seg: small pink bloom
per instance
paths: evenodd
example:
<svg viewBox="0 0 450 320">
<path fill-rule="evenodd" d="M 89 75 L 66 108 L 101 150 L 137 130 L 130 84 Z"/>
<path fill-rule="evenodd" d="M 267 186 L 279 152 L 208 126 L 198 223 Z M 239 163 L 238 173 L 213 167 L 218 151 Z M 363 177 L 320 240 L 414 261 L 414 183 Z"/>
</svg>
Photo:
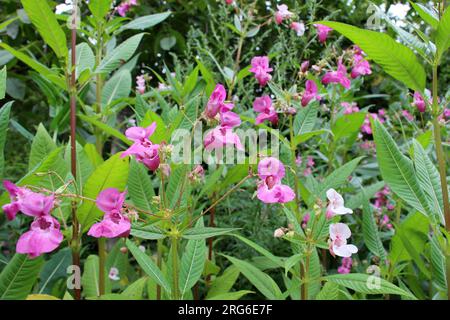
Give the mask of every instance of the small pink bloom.
<svg viewBox="0 0 450 320">
<path fill-rule="evenodd" d="M 446 119 L 449 119 L 450 117 L 450 109 L 448 108 L 444 110 L 443 115 Z"/>
<path fill-rule="evenodd" d="M 343 102 L 342 101 L 341 106 L 344 107 L 344 111 L 343 114 L 346 115 L 354 113 L 359 112 L 359 107 L 354 103 Z"/>
<path fill-rule="evenodd" d="M 288 6 L 284 4 L 280 4 L 282 5 L 277 5 L 277 11 L 275 14 L 275 19 L 277 24 L 280 24 L 284 21 L 282 20 L 288 19 L 292 17 L 293 13 L 288 10 Z"/>
<path fill-rule="evenodd" d="M 257 56 L 253 58 L 252 59 L 251 64 L 251 68 L 248 70 L 256 75 L 254 76 L 262 87 L 266 85 L 271 79 L 273 77 L 269 74 L 274 70 L 269 66 L 269 58 L 266 56 Z"/>
<path fill-rule="evenodd" d="M 260 112 L 256 119 L 256 123 L 257 125 L 262 123 L 267 120 L 271 122 L 272 122 L 273 126 L 278 124 L 278 116 L 276 112 L 274 107 L 273 107 L 271 98 L 266 95 L 259 98 L 256 98 L 253 104 L 253 108 L 256 112 Z"/>
<path fill-rule="evenodd" d="M 145 128 L 141 127 L 132 127 L 128 128 L 125 132 L 126 137 L 131 140 L 135 142 L 146 143 L 150 137 L 155 132 L 157 124 L 154 121 L 151 125 Z"/>
<path fill-rule="evenodd" d="M 407 110 L 402 110 L 402 115 L 409 121 L 414 121 L 414 116 Z"/>
<path fill-rule="evenodd" d="M 146 81 L 144 75 L 140 75 L 136 77 L 136 89 L 140 94 L 144 94 L 146 90 Z"/>
<path fill-rule="evenodd" d="M 340 267 L 338 269 L 338 273 L 342 274 L 346 274 L 350 273 L 352 265 L 352 258 L 348 257 L 346 257 L 342 259 L 342 263 Z"/>
<path fill-rule="evenodd" d="M 315 162 L 313 157 L 312 156 L 308 156 L 307 159 L 306 167 L 307 166 L 309 168 L 313 168 L 315 166 Z"/>
<path fill-rule="evenodd" d="M 261 180 L 265 180 L 270 178 L 273 183 L 279 183 L 285 175 L 285 167 L 281 161 L 273 157 L 266 157 L 259 162 L 258 167 L 258 175 Z"/>
<path fill-rule="evenodd" d="M 121 158 L 129 156 L 134 156 L 137 161 L 143 163 L 146 167 L 152 171 L 154 171 L 158 168 L 160 163 L 160 159 L 158 151 L 160 146 L 156 144 L 144 144 L 139 142 L 135 142 L 132 146 L 122 153 Z"/>
<path fill-rule="evenodd" d="M 119 270 L 117 268 L 113 267 L 111 267 L 108 275 L 109 279 L 110 279 L 114 281 L 116 281 L 120 280 L 119 274 Z"/>
<path fill-rule="evenodd" d="M 372 72 L 370 64 L 366 59 L 364 59 L 362 55 L 355 55 L 354 58 L 354 63 L 353 68 L 351 73 L 351 77 L 354 79 L 358 78 L 360 76 L 368 75 L 372 74 Z"/>
<path fill-rule="evenodd" d="M 307 168 L 303 171 L 303 175 L 306 177 L 310 176 L 312 174 L 312 170 L 311 168 Z"/>
<path fill-rule="evenodd" d="M 301 102 L 303 107 L 305 107 L 309 104 L 311 100 L 315 99 L 319 101 L 320 101 L 321 97 L 317 94 L 318 92 L 318 88 L 314 80 L 307 80 L 306 83 L 306 88 L 303 94 Z"/>
<path fill-rule="evenodd" d="M 325 43 L 329 35 L 329 34 L 333 29 L 327 26 L 326 26 L 319 24 L 314 24 L 314 27 L 316 27 L 318 36 L 321 43 Z"/>
<path fill-rule="evenodd" d="M 34 221 L 31 225 L 30 230 L 23 234 L 22 234 L 17 243 L 16 249 L 17 253 L 26 254 L 31 258 L 37 257 L 45 253 L 49 253 L 57 248 L 63 240 L 63 235 L 60 230 L 60 225 L 56 219 L 48 215 L 36 217 Z"/>
<path fill-rule="evenodd" d="M 2 207 L 3 210 L 8 220 L 14 220 L 17 214 L 20 210 L 20 198 L 25 194 L 32 191 L 25 188 L 22 188 L 17 186 L 13 183 L 7 180 L 3 180 L 3 185 L 6 191 L 9 193 L 10 197 L 10 203 L 3 206 Z"/>
<path fill-rule="evenodd" d="M 257 194 L 258 199 L 265 203 L 286 203 L 292 201 L 295 197 L 294 191 L 288 186 L 281 184 L 281 180 L 285 175 L 285 167 L 278 159 L 271 157 L 267 157 L 260 161 L 258 165 L 258 175 L 261 180 L 258 187 Z"/>
<path fill-rule="evenodd" d="M 301 166 L 303 161 L 302 157 L 300 155 L 296 157 L 296 164 L 297 166 Z"/>
<path fill-rule="evenodd" d="M 343 65 L 341 61 L 339 61 L 337 71 L 334 71 L 326 73 L 322 80 L 322 83 L 326 85 L 331 83 L 340 84 L 346 89 L 350 89 L 351 85 L 351 81 L 347 77 L 347 70 L 345 66 Z"/>
<path fill-rule="evenodd" d="M 227 94 L 224 86 L 220 84 L 217 84 L 215 88 L 210 97 L 206 107 L 205 114 L 208 118 L 213 119 L 214 119 L 224 105 L 225 99 L 226 101 Z"/>
<path fill-rule="evenodd" d="M 333 216 L 338 215 L 352 214 L 354 212 L 350 209 L 345 207 L 344 204 L 344 200 L 342 196 L 335 190 L 334 189 L 330 189 L 326 192 L 329 202 L 326 213 L 328 219 L 332 218 Z"/>
<path fill-rule="evenodd" d="M 346 224 L 340 223 L 331 224 L 329 228 L 330 240 L 330 253 L 334 256 L 336 255 L 342 257 L 351 257 L 351 255 L 358 252 L 357 246 L 347 244 L 347 239 L 351 238 L 351 232 L 349 228 Z"/>
<path fill-rule="evenodd" d="M 229 111 L 221 113 L 220 114 L 220 124 L 222 128 L 229 129 L 239 126 L 241 124 L 241 120 L 239 116 L 236 113 Z"/>
<path fill-rule="evenodd" d="M 302 36 L 304 35 L 306 29 L 304 23 L 298 22 L 292 22 L 290 26 L 290 28 L 296 32 L 297 36 L 301 37 Z"/>
<path fill-rule="evenodd" d="M 265 203 L 269 204 L 276 203 L 286 203 L 291 201 L 295 199 L 295 194 L 293 190 L 288 186 L 280 184 L 275 185 L 270 188 L 264 181 L 258 188 L 257 195 L 258 199 Z"/>
<path fill-rule="evenodd" d="M 204 139 L 204 146 L 207 151 L 211 151 L 215 149 L 219 149 L 231 145 L 235 145 L 238 150 L 245 150 L 241 143 L 239 136 L 230 129 L 219 127 L 213 129 L 207 133 Z"/>
<path fill-rule="evenodd" d="M 130 10 L 131 6 L 128 2 L 122 2 L 122 3 L 118 5 L 116 9 L 119 15 L 123 17 L 125 17 L 128 11 Z"/>
<path fill-rule="evenodd" d="M 274 233 L 274 237 L 277 238 L 282 238 L 285 234 L 285 228 L 279 228 L 275 230 Z"/>
<path fill-rule="evenodd" d="M 306 213 L 303 218 L 302 221 L 302 225 L 301 225 L 303 229 L 306 229 L 307 225 L 310 220 L 311 216 L 310 217 L 310 213 Z"/>
<path fill-rule="evenodd" d="M 306 73 L 307 72 L 309 68 L 310 62 L 309 60 L 305 60 L 307 61 L 303 61 L 301 65 L 301 71 L 302 73 Z"/>
<path fill-rule="evenodd" d="M 420 93 L 416 91 L 414 94 L 414 98 L 413 105 L 420 111 L 418 112 L 424 113 L 426 110 L 426 103 L 423 97 Z"/>
</svg>

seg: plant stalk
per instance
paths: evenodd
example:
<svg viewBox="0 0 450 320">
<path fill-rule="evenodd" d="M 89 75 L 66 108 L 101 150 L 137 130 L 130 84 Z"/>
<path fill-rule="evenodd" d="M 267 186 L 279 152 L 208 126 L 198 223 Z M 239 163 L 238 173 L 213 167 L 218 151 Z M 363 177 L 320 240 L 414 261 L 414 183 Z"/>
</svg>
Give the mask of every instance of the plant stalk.
<svg viewBox="0 0 450 320">
<path fill-rule="evenodd" d="M 171 240 L 172 261 L 172 276 L 173 286 L 172 290 L 173 292 L 173 299 L 175 300 L 179 300 L 179 296 L 178 269 L 178 241 L 177 236 L 173 236 Z"/>
<path fill-rule="evenodd" d="M 99 296 L 101 296 L 105 294 L 105 273 L 106 265 L 105 267 L 106 257 L 106 239 L 102 237 L 98 239 L 98 244 L 99 264 Z"/>
</svg>

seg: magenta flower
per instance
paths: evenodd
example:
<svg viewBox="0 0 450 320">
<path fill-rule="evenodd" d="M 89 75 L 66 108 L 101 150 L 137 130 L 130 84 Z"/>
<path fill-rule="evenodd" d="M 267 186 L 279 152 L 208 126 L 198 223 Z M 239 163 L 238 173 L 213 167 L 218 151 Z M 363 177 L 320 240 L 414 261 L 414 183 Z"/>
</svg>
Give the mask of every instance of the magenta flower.
<svg viewBox="0 0 450 320">
<path fill-rule="evenodd" d="M 136 89 L 140 94 L 144 94 L 146 90 L 146 81 L 144 75 L 140 75 L 136 77 Z"/>
<path fill-rule="evenodd" d="M 414 94 L 414 98 L 413 105 L 414 106 L 420 111 L 418 112 L 424 113 L 426 110 L 426 102 L 423 97 L 420 93 L 416 91 Z"/>
<path fill-rule="evenodd" d="M 286 203 L 295 199 L 295 192 L 288 186 L 281 184 L 281 180 L 285 175 L 285 167 L 277 158 L 269 157 L 260 161 L 258 165 L 258 175 L 261 180 L 258 187 L 257 194 L 258 199 L 265 203 Z"/>
<path fill-rule="evenodd" d="M 322 83 L 326 85 L 331 83 L 340 84 L 346 89 L 350 89 L 351 85 L 351 81 L 347 77 L 347 70 L 345 66 L 343 65 L 341 61 L 339 61 L 337 71 L 334 71 L 326 73 L 322 80 Z"/>
<path fill-rule="evenodd" d="M 58 221 L 49 215 L 45 215 L 36 217 L 29 230 L 20 237 L 17 243 L 16 249 L 17 253 L 26 254 L 31 258 L 37 257 L 45 253 L 49 253 L 57 248 L 63 240 L 63 235 L 60 230 L 60 225 Z"/>
<path fill-rule="evenodd" d="M 226 91 L 224 86 L 220 84 L 217 84 L 215 88 L 210 97 L 205 110 L 205 114 L 208 118 L 213 119 L 215 118 L 217 114 L 221 111 L 221 109 L 225 107 L 225 108 L 230 110 L 234 107 L 232 105 L 227 107 L 226 107 L 224 102 L 225 102 L 227 95 Z"/>
<path fill-rule="evenodd" d="M 329 203 L 327 208 L 326 215 L 327 219 L 330 219 L 336 215 L 340 215 L 351 214 L 354 212 L 350 209 L 345 207 L 344 204 L 344 200 L 342 196 L 335 190 L 334 189 L 330 189 L 326 192 Z"/>
<path fill-rule="evenodd" d="M 119 4 L 116 8 L 117 11 L 120 16 L 125 17 L 127 13 L 131 8 L 133 6 L 137 6 L 137 0 L 127 0 L 129 1 L 125 1 Z"/>
<path fill-rule="evenodd" d="M 221 113 L 220 114 L 220 121 L 221 127 L 227 129 L 231 129 L 240 125 L 241 124 L 241 120 L 239 116 L 236 113 L 229 111 Z"/>
<path fill-rule="evenodd" d="M 354 57 L 354 62 L 353 67 L 351 72 L 351 76 L 354 80 L 360 76 L 368 75 L 372 74 L 372 72 L 370 64 L 362 55 L 356 54 Z"/>
<path fill-rule="evenodd" d="M 414 116 L 407 110 L 402 110 L 402 115 L 409 121 L 414 121 Z"/>
<path fill-rule="evenodd" d="M 302 36 L 303 36 L 306 30 L 304 23 L 298 22 L 293 22 L 290 24 L 290 28 L 296 32 L 297 36 L 301 37 Z"/>
<path fill-rule="evenodd" d="M 450 117 L 450 109 L 448 108 L 446 108 L 443 113 L 444 118 L 449 119 Z"/>
<path fill-rule="evenodd" d="M 263 87 L 270 81 L 272 77 L 270 74 L 273 70 L 269 65 L 269 58 L 266 56 L 257 56 L 253 58 L 252 59 L 251 64 L 251 68 L 248 70 L 256 75 L 255 76 L 261 87 Z"/>
<path fill-rule="evenodd" d="M 285 19 L 288 19 L 292 17 L 293 13 L 288 10 L 288 6 L 284 4 L 280 4 L 282 5 L 277 5 L 277 10 L 275 14 L 275 20 L 278 25 L 282 23 Z"/>
<path fill-rule="evenodd" d="M 305 107 L 309 104 L 311 100 L 315 99 L 319 101 L 321 100 L 321 99 L 320 95 L 316 94 L 318 93 L 318 88 L 314 80 L 307 80 L 306 83 L 306 88 L 303 94 L 301 102 L 303 107 Z"/>
<path fill-rule="evenodd" d="M 352 266 L 352 258 L 348 257 L 344 258 L 343 257 L 341 265 L 338 269 L 338 273 L 342 274 L 346 274 L 350 273 Z"/>
<path fill-rule="evenodd" d="M 13 183 L 7 180 L 3 180 L 3 185 L 5 189 L 10 195 L 10 203 L 2 206 L 2 208 L 8 220 L 14 220 L 17 214 L 21 209 L 22 198 L 27 194 L 31 192 L 29 189 L 17 186 Z"/>
<path fill-rule="evenodd" d="M 348 115 L 354 113 L 359 112 L 359 108 L 356 103 L 341 102 L 341 106 L 344 107 L 344 111 L 343 113 L 344 115 Z"/>
<path fill-rule="evenodd" d="M 329 228 L 330 240 L 330 245 L 329 249 L 331 254 L 334 256 L 336 255 L 342 257 L 351 257 L 351 255 L 358 252 L 357 246 L 347 244 L 347 239 L 351 238 L 351 232 L 349 228 L 346 224 L 340 223 L 331 224 Z"/>
<path fill-rule="evenodd" d="M 237 149 L 243 151 L 244 149 L 240 141 L 239 136 L 230 129 L 225 128 L 218 126 L 207 133 L 204 139 L 204 145 L 206 150 L 209 151 L 226 147 L 226 146 L 235 145 Z"/>
<path fill-rule="evenodd" d="M 126 195 L 126 191 L 121 193 L 121 192 L 114 188 L 104 189 L 97 197 L 96 202 L 97 207 L 105 213 L 102 221 L 94 224 L 89 230 L 88 235 L 98 238 L 102 237 L 107 238 L 128 237 L 131 227 L 130 219 L 123 213 L 123 207 Z"/>
<path fill-rule="evenodd" d="M 306 73 L 308 70 L 310 65 L 310 61 L 308 60 L 306 60 L 302 62 L 300 70 L 302 73 Z"/>
<path fill-rule="evenodd" d="M 316 27 L 318 36 L 321 43 L 325 43 L 329 35 L 329 34 L 333 29 L 327 26 L 319 24 L 314 24 L 314 27 Z"/>
<path fill-rule="evenodd" d="M 160 164 L 159 149 L 159 144 L 153 144 L 149 139 L 151 135 L 155 132 L 156 128 L 156 121 L 146 128 L 138 127 L 132 127 L 126 130 L 125 134 L 127 138 L 135 142 L 128 149 L 121 154 L 121 158 L 129 156 L 134 156 L 137 161 L 143 163 L 149 170 L 154 171 L 158 168 Z"/>
<path fill-rule="evenodd" d="M 267 120 L 270 121 L 275 127 L 278 123 L 278 116 L 274 107 L 273 106 L 270 96 L 266 95 L 263 96 L 259 98 L 256 98 L 253 104 L 253 109 L 257 112 L 259 113 L 257 117 L 255 122 L 257 125 L 262 123 Z"/>
</svg>

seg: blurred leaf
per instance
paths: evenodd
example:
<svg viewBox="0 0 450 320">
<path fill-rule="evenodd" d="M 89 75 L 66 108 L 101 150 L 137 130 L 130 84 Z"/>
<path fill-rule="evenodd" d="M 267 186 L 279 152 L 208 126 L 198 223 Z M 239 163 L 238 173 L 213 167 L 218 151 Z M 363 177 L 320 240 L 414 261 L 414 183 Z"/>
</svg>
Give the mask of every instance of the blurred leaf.
<svg viewBox="0 0 450 320">
<path fill-rule="evenodd" d="M 168 18 L 171 14 L 170 10 L 167 12 L 161 13 L 144 16 L 134 19 L 130 22 L 121 27 L 119 31 L 128 30 L 126 29 L 135 30 L 144 30 L 152 27 L 162 22 Z"/>
</svg>

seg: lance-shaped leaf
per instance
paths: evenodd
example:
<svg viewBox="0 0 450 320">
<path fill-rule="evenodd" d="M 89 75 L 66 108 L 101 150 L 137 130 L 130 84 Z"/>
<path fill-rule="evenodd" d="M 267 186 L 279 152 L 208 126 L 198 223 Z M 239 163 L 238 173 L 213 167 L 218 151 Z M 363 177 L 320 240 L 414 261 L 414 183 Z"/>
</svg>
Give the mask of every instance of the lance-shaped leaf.
<svg viewBox="0 0 450 320">
<path fill-rule="evenodd" d="M 172 12 L 167 12 L 155 14 L 140 17 L 131 21 L 120 28 L 119 31 L 120 32 L 124 30 L 144 30 L 152 27 L 162 22 L 168 18 Z"/>
<path fill-rule="evenodd" d="M 363 221 L 362 228 L 364 241 L 368 249 L 375 255 L 379 257 L 384 261 L 386 260 L 386 253 L 379 235 L 378 230 L 370 203 L 368 198 L 366 197 L 365 190 L 362 190 L 363 198 Z"/>
<path fill-rule="evenodd" d="M 382 67 L 386 72 L 412 89 L 421 92 L 424 90 L 426 82 L 426 74 L 424 69 L 411 49 L 397 42 L 386 34 L 382 33 L 358 28 L 353 26 L 337 22 L 321 21 L 316 23 L 325 25 L 332 28 L 349 39 L 357 45 L 372 59 Z"/>
<path fill-rule="evenodd" d="M 449 49 L 450 45 L 450 8 L 448 7 L 444 13 L 439 23 L 439 24 L 436 36 L 436 43 L 438 50 L 438 57 L 439 61 L 440 61 L 445 52 Z"/>
</svg>

